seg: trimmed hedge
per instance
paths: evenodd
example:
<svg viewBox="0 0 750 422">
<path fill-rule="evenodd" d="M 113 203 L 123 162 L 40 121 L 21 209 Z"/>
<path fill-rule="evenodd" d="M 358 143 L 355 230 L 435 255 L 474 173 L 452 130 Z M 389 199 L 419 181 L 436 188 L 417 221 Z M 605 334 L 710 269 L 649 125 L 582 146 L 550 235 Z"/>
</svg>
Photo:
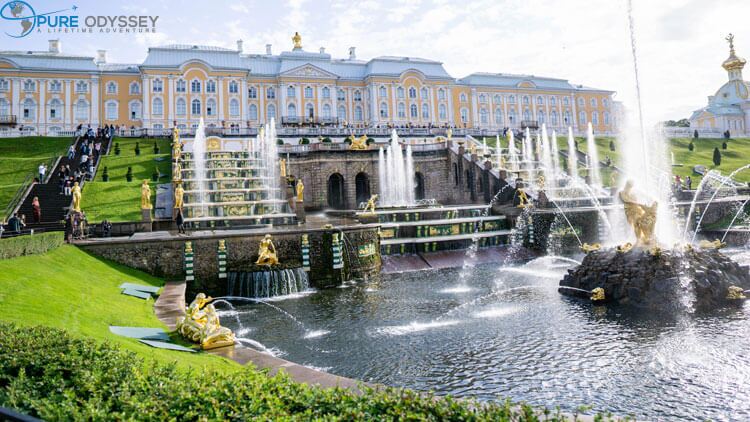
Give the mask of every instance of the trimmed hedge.
<svg viewBox="0 0 750 422">
<path fill-rule="evenodd" d="M 0 349 L 5 357 L 0 360 L 0 405 L 46 420 L 357 420 L 481 420 L 508 421 L 565 420 L 559 413 L 545 415 L 528 406 L 507 402 L 485 404 L 474 401 L 442 398 L 401 389 L 385 388 L 378 391 L 364 387 L 361 395 L 340 388 L 324 389 L 293 382 L 284 373 L 269 378 L 262 372 L 249 368 L 226 374 L 208 371 L 198 372 L 177 369 L 175 365 L 165 365 L 145 362 L 132 352 L 123 351 L 114 345 L 71 336 L 63 330 L 39 326 L 28 328 L 0 322 Z"/>
<path fill-rule="evenodd" d="M 5 239 L 0 239 L 0 259 L 8 259 L 26 255 L 42 254 L 59 247 L 64 244 L 64 236 L 62 232 L 48 232 L 39 234 L 19 236 Z"/>
</svg>

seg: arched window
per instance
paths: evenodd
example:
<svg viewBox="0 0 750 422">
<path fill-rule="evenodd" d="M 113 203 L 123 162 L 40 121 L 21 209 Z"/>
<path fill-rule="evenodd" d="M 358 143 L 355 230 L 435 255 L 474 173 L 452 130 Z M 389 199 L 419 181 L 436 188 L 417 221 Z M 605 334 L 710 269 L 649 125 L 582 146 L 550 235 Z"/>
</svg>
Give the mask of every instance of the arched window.
<svg viewBox="0 0 750 422">
<path fill-rule="evenodd" d="M 428 99 L 428 90 L 426 87 L 422 87 L 420 91 L 420 95 L 421 99 L 425 100 Z"/>
<path fill-rule="evenodd" d="M 410 109 L 410 117 L 415 119 L 419 117 L 417 105 L 415 104 L 411 104 Z"/>
<path fill-rule="evenodd" d="M 537 118 L 538 122 L 540 125 L 546 123 L 546 116 L 544 111 L 542 110 L 538 110 L 537 113 Z"/>
<path fill-rule="evenodd" d="M 198 99 L 194 99 L 191 103 L 191 114 L 194 115 L 199 115 L 202 113 L 201 106 L 201 101 Z"/>
<path fill-rule="evenodd" d="M 113 81 L 109 81 L 106 86 L 106 90 L 107 94 L 116 94 L 117 92 L 117 83 Z"/>
<path fill-rule="evenodd" d="M 493 102 L 496 104 L 500 104 L 502 101 L 502 96 L 498 94 L 497 93 L 494 97 Z"/>
<path fill-rule="evenodd" d="M 248 98 L 251 99 L 256 99 L 257 97 L 257 88 L 253 86 L 252 86 L 248 88 Z"/>
<path fill-rule="evenodd" d="M 305 107 L 305 117 L 313 118 L 314 116 L 314 107 L 311 103 L 307 103 Z"/>
<path fill-rule="evenodd" d="M 514 95 L 510 95 L 508 98 L 508 103 L 513 104 L 515 104 L 516 100 Z"/>
<path fill-rule="evenodd" d="M 81 99 L 76 102 L 75 107 L 75 119 L 80 120 L 85 120 L 89 119 L 89 105 L 86 101 Z"/>
<path fill-rule="evenodd" d="M 330 97 L 330 88 L 328 87 L 323 87 L 322 90 L 322 97 L 325 99 L 329 99 Z"/>
<path fill-rule="evenodd" d="M 83 81 L 80 81 L 75 84 L 75 91 L 78 93 L 84 93 L 88 92 L 88 83 L 87 83 Z M 154 82 L 160 81 L 161 80 L 156 80 Z"/>
<path fill-rule="evenodd" d="M 557 126 L 558 124 L 558 115 L 557 111 L 553 110 L 552 112 L 551 110 L 550 117 L 551 125 L 553 126 Z"/>
<path fill-rule="evenodd" d="M 56 119 L 61 117 L 62 116 L 61 111 L 62 104 L 60 100 L 58 99 L 54 99 L 50 101 L 49 106 L 49 118 L 52 119 Z"/>
<path fill-rule="evenodd" d="M 529 97 L 527 96 L 523 96 L 523 103 L 524 105 L 528 105 L 530 102 Z"/>
<path fill-rule="evenodd" d="M 328 104 L 324 104 L 322 108 L 322 114 L 323 118 L 330 119 L 332 116 L 331 110 L 331 106 Z"/>
<path fill-rule="evenodd" d="M 379 96 L 382 97 L 386 97 L 387 95 L 387 90 L 385 86 L 380 86 L 379 89 Z"/>
<path fill-rule="evenodd" d="M 523 113 L 523 120 L 529 121 L 530 119 L 531 121 L 531 114 L 529 109 L 525 109 Z"/>
<path fill-rule="evenodd" d="M 441 89 L 438 90 L 438 99 L 441 100 L 445 100 L 446 98 L 446 94 L 445 90 L 441 88 Z"/>
<path fill-rule="evenodd" d="M 185 116 L 187 113 L 186 100 L 183 98 L 178 98 L 176 101 L 176 115 L 179 116 Z"/>
<path fill-rule="evenodd" d="M 571 116 L 570 112 L 566 110 L 564 113 L 564 125 L 569 125 L 572 123 Z"/>
<path fill-rule="evenodd" d="M 238 83 L 235 81 L 230 81 L 230 82 L 228 86 L 229 93 L 238 93 L 238 88 L 239 90 Z"/>
<path fill-rule="evenodd" d="M 537 105 L 542 105 L 544 104 L 544 100 L 542 96 L 537 96 Z"/>
<path fill-rule="evenodd" d="M 10 112 L 9 102 L 3 98 L 0 98 L 0 116 L 7 116 L 11 113 Z"/>
<path fill-rule="evenodd" d="M 592 119 L 592 125 L 598 125 L 599 123 L 599 115 L 596 111 L 592 113 L 591 121 Z"/>
<path fill-rule="evenodd" d="M 337 100 L 340 101 L 345 101 L 346 99 L 346 94 L 344 90 L 340 89 L 337 92 Z"/>
<path fill-rule="evenodd" d="M 416 98 L 417 94 L 417 92 L 415 88 L 414 87 L 410 87 L 409 90 L 409 98 Z"/>
<path fill-rule="evenodd" d="M 580 125 L 584 125 L 587 123 L 586 114 L 584 111 L 580 111 L 582 112 L 579 112 L 579 123 Z"/>
<path fill-rule="evenodd" d="M 591 98 L 590 103 L 592 108 L 596 108 L 597 106 L 597 99 L 595 98 Z"/>
<path fill-rule="evenodd" d="M 50 82 L 49 87 L 49 91 L 52 92 L 60 92 L 62 88 L 62 86 L 61 82 L 57 80 L 54 80 Z M 0 80 L 0 90 L 7 90 L 8 88 L 8 84 L 7 80 Z M 115 86 L 116 88 L 116 83 Z M 5 88 L 2 87 L 4 86 Z"/>
<path fill-rule="evenodd" d="M 182 93 L 186 92 L 186 87 L 187 85 L 185 80 L 181 79 L 180 79 L 176 81 L 176 92 L 180 92 Z"/>
<path fill-rule="evenodd" d="M 152 92 L 157 93 L 163 92 L 163 81 L 160 79 L 154 79 L 152 82 Z M 85 92 L 86 87 L 83 87 L 83 88 Z"/>
<path fill-rule="evenodd" d="M 602 105 L 606 108 L 610 107 L 609 106 L 609 102 L 608 99 L 604 98 L 603 100 L 602 98 Z"/>
<path fill-rule="evenodd" d="M 405 105 L 404 103 L 399 103 L 397 107 L 398 117 L 401 118 L 406 118 Z"/>
<path fill-rule="evenodd" d="M 495 121 L 496 125 L 504 125 L 503 114 L 503 112 L 501 108 L 496 108 L 495 111 Z"/>
<path fill-rule="evenodd" d="M 35 91 L 36 87 L 36 83 L 33 81 L 29 79 L 28 79 L 24 81 L 24 91 Z"/>
<path fill-rule="evenodd" d="M 578 105 L 579 107 L 583 107 L 585 106 L 585 102 L 584 98 L 580 97 L 578 99 Z"/>
<path fill-rule="evenodd" d="M 36 104 L 33 99 L 29 98 L 28 98 L 24 100 L 23 105 L 23 118 L 26 119 L 34 119 L 36 114 Z"/>
<path fill-rule="evenodd" d="M 129 86 L 129 92 L 131 95 L 135 95 L 140 94 L 140 84 L 137 82 L 132 82 Z"/>
<path fill-rule="evenodd" d="M 447 109 L 445 105 L 444 104 L 440 104 L 438 108 L 439 110 L 439 119 L 442 120 L 446 120 L 447 118 Z"/>
<path fill-rule="evenodd" d="M 206 81 L 206 92 L 209 93 L 215 93 L 216 91 L 216 82 L 213 80 L 210 80 Z"/>
<path fill-rule="evenodd" d="M 403 87 L 398 87 L 397 90 L 397 98 L 402 99 L 403 99 L 405 95 L 405 91 L 404 91 Z"/>
<path fill-rule="evenodd" d="M 162 99 L 157 97 L 152 100 L 152 114 L 157 116 L 161 116 L 163 113 L 163 103 Z"/>
<path fill-rule="evenodd" d="M 191 82 L 191 92 L 194 93 L 200 93 L 201 91 L 201 82 L 198 80 L 196 79 Z"/>
<path fill-rule="evenodd" d="M 379 113 L 380 117 L 383 118 L 387 118 L 388 116 L 388 107 L 386 103 L 384 102 L 380 104 Z"/>
<path fill-rule="evenodd" d="M 141 118 L 141 105 L 140 101 L 132 101 L 129 105 L 129 112 L 130 120 L 137 120 Z"/>
<path fill-rule="evenodd" d="M 360 106 L 356 106 L 355 109 L 355 113 L 354 120 L 357 121 L 362 121 L 363 119 L 363 114 L 362 107 Z"/>
<path fill-rule="evenodd" d="M 467 97 L 465 93 L 462 93 L 460 96 L 460 102 L 465 102 L 467 101 Z"/>
<path fill-rule="evenodd" d="M 256 105 L 254 104 L 250 104 L 249 109 L 248 107 L 249 117 L 248 115 L 249 120 L 254 120 L 252 121 L 258 120 L 258 109 Z"/>
<path fill-rule="evenodd" d="M 605 125 L 609 125 L 610 121 L 610 117 L 609 112 L 604 112 L 603 117 L 604 115 L 604 123 Z"/>
<path fill-rule="evenodd" d="M 550 97 L 549 101 L 551 106 L 555 106 L 556 104 L 556 97 L 552 96 L 553 97 Z"/>
<path fill-rule="evenodd" d="M 0 91 L 8 91 L 10 85 L 8 80 L 6 79 L 1 79 L 0 77 Z M 55 81 L 54 81 L 52 82 L 57 82 Z"/>
<path fill-rule="evenodd" d="M 276 108 L 274 104 L 269 104 L 267 108 L 267 117 L 268 121 L 269 121 L 276 118 Z"/>
<path fill-rule="evenodd" d="M 429 120 L 430 117 L 429 108 L 427 104 L 423 104 L 422 107 L 422 119 L 425 120 Z"/>
<path fill-rule="evenodd" d="M 292 103 L 291 103 L 289 104 L 288 105 L 287 112 L 287 116 L 290 117 L 295 117 L 297 116 L 296 105 Z"/>
<path fill-rule="evenodd" d="M 275 99 L 276 97 L 275 90 L 273 87 L 269 87 L 266 91 L 266 98 L 269 99 Z"/>
<path fill-rule="evenodd" d="M 511 124 L 511 125 L 517 120 L 516 118 L 516 114 L 515 109 L 511 109 L 508 113 L 509 124 Z"/>
<path fill-rule="evenodd" d="M 339 105 L 337 111 L 337 115 L 338 119 L 344 121 L 347 119 L 346 113 L 346 109 L 343 105 Z"/>
<path fill-rule="evenodd" d="M 294 87 L 295 86 L 288 86 L 287 89 L 287 97 L 290 98 L 294 98 L 296 95 L 296 91 Z"/>
<path fill-rule="evenodd" d="M 117 120 L 118 115 L 117 117 L 118 112 L 117 108 L 117 102 L 115 101 L 108 101 L 105 106 L 105 113 L 106 119 L 111 121 L 113 120 Z"/>
<path fill-rule="evenodd" d="M 468 121 L 468 109 L 464 108 L 463 107 L 460 111 L 461 120 L 463 123 L 467 123 Z"/>
<path fill-rule="evenodd" d="M 216 103 L 214 99 L 208 99 L 206 103 L 206 115 L 208 116 L 212 116 L 216 114 Z"/>
<path fill-rule="evenodd" d="M 357 90 L 355 90 L 353 94 L 353 100 L 356 102 L 361 102 L 362 100 L 362 95 L 361 91 Z"/>
<path fill-rule="evenodd" d="M 304 97 L 310 99 L 308 98 L 313 98 L 313 88 L 309 86 L 306 86 L 304 89 Z"/>
<path fill-rule="evenodd" d="M 240 104 L 238 99 L 234 98 L 230 100 L 229 105 L 229 113 L 231 117 L 239 117 L 240 113 Z"/>
<path fill-rule="evenodd" d="M 484 94 L 480 94 L 479 97 L 479 102 L 482 103 L 486 103 L 487 101 L 487 96 Z"/>
<path fill-rule="evenodd" d="M 488 124 L 488 112 L 485 108 L 481 108 L 483 109 L 480 109 L 480 123 L 484 125 Z"/>
</svg>

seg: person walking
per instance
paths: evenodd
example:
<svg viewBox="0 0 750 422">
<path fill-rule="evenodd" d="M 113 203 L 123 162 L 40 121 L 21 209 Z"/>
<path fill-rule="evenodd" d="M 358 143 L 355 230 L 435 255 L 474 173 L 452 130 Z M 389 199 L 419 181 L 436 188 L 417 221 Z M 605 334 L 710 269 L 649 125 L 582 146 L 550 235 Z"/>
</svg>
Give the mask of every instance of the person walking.
<svg viewBox="0 0 750 422">
<path fill-rule="evenodd" d="M 184 234 L 186 233 L 184 223 L 184 218 L 182 212 L 182 210 L 178 208 L 177 210 L 177 214 L 175 220 L 177 224 L 179 234 Z"/>
<path fill-rule="evenodd" d="M 692 179 L 690 175 L 689 174 L 686 178 L 687 191 L 688 190 L 692 190 Z"/>
<path fill-rule="evenodd" d="M 32 203 L 33 219 L 34 223 L 40 223 L 41 221 L 41 208 L 38 197 L 34 197 Z"/>
<path fill-rule="evenodd" d="M 39 178 L 39 183 L 44 183 L 44 180 L 47 169 L 46 164 L 42 163 L 43 164 L 40 164 L 38 168 Z"/>
<path fill-rule="evenodd" d="M 67 155 L 69 160 L 73 160 L 75 156 L 75 144 L 71 144 L 68 150 L 68 155 Z"/>
<path fill-rule="evenodd" d="M 10 231 L 16 234 L 20 234 L 25 225 L 19 216 L 17 212 L 9 219 L 8 224 L 9 231 Z"/>
</svg>

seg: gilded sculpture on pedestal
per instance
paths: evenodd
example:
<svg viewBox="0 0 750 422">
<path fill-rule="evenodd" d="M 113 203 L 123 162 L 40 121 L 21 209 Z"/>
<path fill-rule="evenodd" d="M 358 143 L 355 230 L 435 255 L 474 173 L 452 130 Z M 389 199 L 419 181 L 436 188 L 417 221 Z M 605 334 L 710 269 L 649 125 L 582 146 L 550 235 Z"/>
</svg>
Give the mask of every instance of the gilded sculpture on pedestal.
<svg viewBox="0 0 750 422">
<path fill-rule="evenodd" d="M 281 158 L 279 163 L 280 169 L 280 176 L 285 178 L 286 176 L 287 178 L 287 163 L 286 159 L 282 158 Z"/>
<path fill-rule="evenodd" d="M 367 140 L 367 135 L 363 135 L 360 137 L 356 137 L 355 138 L 353 134 L 351 135 L 350 135 L 349 139 L 351 143 L 349 148 L 352 150 L 364 150 L 368 149 Z"/>
<path fill-rule="evenodd" d="M 182 167 L 179 160 L 178 160 L 174 162 L 173 167 L 172 173 L 173 175 L 173 179 L 172 177 L 173 182 L 181 181 Z"/>
<path fill-rule="evenodd" d="M 373 194 L 370 198 L 367 202 L 367 203 L 364 209 L 363 213 L 367 213 L 374 214 L 375 212 L 376 206 L 376 202 L 378 198 L 378 194 Z"/>
<path fill-rule="evenodd" d="M 294 35 L 292 38 L 294 49 L 302 49 L 302 45 L 301 43 L 302 39 L 301 35 L 297 32 L 296 31 Z"/>
<path fill-rule="evenodd" d="M 144 179 L 141 186 L 141 210 L 149 210 L 153 208 L 151 202 L 151 190 L 148 181 Z"/>
<path fill-rule="evenodd" d="M 522 188 L 518 188 L 517 191 L 517 197 L 519 200 L 519 204 L 516 206 L 519 208 L 527 208 L 531 206 L 532 205 L 524 189 Z"/>
<path fill-rule="evenodd" d="M 178 182 L 175 187 L 174 194 L 174 209 L 182 209 L 184 201 L 184 189 L 182 188 L 182 184 Z"/>
<path fill-rule="evenodd" d="M 303 182 L 301 178 L 300 177 L 297 181 L 296 186 L 296 190 L 297 202 L 303 202 L 304 200 L 304 186 Z"/>
<path fill-rule="evenodd" d="M 255 263 L 258 265 L 265 265 L 269 266 L 278 264 L 278 260 L 275 247 L 270 234 L 266 234 L 260 243 L 258 252 L 259 256 Z"/>
<path fill-rule="evenodd" d="M 204 350 L 233 345 L 235 341 L 235 337 L 232 331 L 225 327 L 221 326 L 219 318 L 214 306 L 210 303 L 213 299 L 200 292 L 186 309 L 186 315 L 178 319 L 176 328 L 178 333 L 187 339 L 193 342 L 199 343 Z"/>
<path fill-rule="evenodd" d="M 637 198 L 633 192 L 633 182 L 628 180 L 622 192 L 620 192 L 619 197 L 624 204 L 624 208 L 627 220 L 629 224 L 633 229 L 636 236 L 636 246 L 653 246 L 656 241 L 654 237 L 654 230 L 658 203 L 654 201 L 650 206 L 637 202 Z"/>
<path fill-rule="evenodd" d="M 72 206 L 72 210 L 76 212 L 81 212 L 81 202 L 82 196 L 81 189 L 78 182 L 75 182 L 73 187 L 72 190 L 72 200 L 73 198 Z"/>
</svg>

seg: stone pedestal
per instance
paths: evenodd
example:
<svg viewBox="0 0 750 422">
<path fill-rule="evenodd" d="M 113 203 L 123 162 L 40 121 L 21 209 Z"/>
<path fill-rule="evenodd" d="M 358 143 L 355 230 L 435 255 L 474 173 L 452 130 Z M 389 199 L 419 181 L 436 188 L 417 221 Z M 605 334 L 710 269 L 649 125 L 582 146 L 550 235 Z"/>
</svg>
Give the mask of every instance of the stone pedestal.
<svg viewBox="0 0 750 422">
<path fill-rule="evenodd" d="M 306 215 L 303 201 L 299 201 L 294 199 L 291 200 L 294 201 L 295 206 L 294 208 L 298 223 L 305 223 L 306 219 Z"/>
<path fill-rule="evenodd" d="M 359 214 L 357 218 L 360 223 L 365 224 L 378 223 L 379 219 L 378 214 L 372 213 L 368 213 L 366 214 Z"/>
<path fill-rule="evenodd" d="M 141 209 L 142 219 L 141 227 L 141 231 L 150 232 L 152 231 L 152 209 Z"/>
</svg>

